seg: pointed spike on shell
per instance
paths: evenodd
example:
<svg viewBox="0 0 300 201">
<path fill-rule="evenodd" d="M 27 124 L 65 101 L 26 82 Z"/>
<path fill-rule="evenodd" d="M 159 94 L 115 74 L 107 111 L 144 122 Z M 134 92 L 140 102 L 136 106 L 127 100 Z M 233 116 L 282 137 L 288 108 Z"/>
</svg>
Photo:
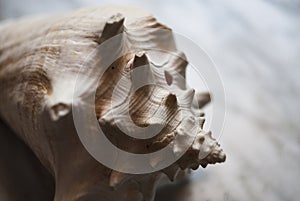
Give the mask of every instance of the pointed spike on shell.
<svg viewBox="0 0 300 201">
<path fill-rule="evenodd" d="M 185 91 L 182 95 L 180 99 L 181 99 L 180 104 L 182 106 L 187 108 L 191 108 L 195 93 L 195 89 L 189 89 Z"/>
<path fill-rule="evenodd" d="M 204 107 L 207 104 L 211 102 L 211 97 L 209 92 L 196 92 L 195 95 L 194 102 L 193 100 L 193 105 L 195 108 L 199 108 L 199 109 Z"/>
<path fill-rule="evenodd" d="M 134 56 L 133 63 L 131 69 L 138 68 L 136 67 L 141 67 L 145 65 L 148 65 L 149 63 L 148 57 L 146 56 L 145 52 L 142 51 L 137 53 Z"/>
<path fill-rule="evenodd" d="M 192 170 L 197 170 L 199 168 L 199 164 L 195 164 L 190 167 Z"/>
<path fill-rule="evenodd" d="M 148 58 L 145 53 L 145 52 L 142 51 L 135 54 L 131 66 L 130 64 L 130 69 L 126 69 L 131 71 L 132 81 L 132 85 L 138 88 L 145 85 L 145 81 L 147 83 L 153 83 L 154 76 L 152 72 Z"/>
<path fill-rule="evenodd" d="M 109 182 L 109 186 L 115 188 L 122 183 L 123 183 L 126 177 L 126 174 L 118 172 L 113 170 L 110 175 Z"/>
<path fill-rule="evenodd" d="M 103 43 L 106 40 L 123 32 L 124 30 L 124 19 L 125 19 L 122 14 L 118 13 L 109 18 L 106 23 L 99 39 L 99 43 Z"/>
<path fill-rule="evenodd" d="M 208 164 L 206 163 L 202 163 L 204 164 L 200 164 L 202 168 L 206 168 Z"/>
<path fill-rule="evenodd" d="M 174 182 L 180 170 L 180 169 L 177 164 L 175 164 L 171 165 L 171 166 L 164 169 L 162 171 L 169 179 L 172 182 Z"/>
</svg>

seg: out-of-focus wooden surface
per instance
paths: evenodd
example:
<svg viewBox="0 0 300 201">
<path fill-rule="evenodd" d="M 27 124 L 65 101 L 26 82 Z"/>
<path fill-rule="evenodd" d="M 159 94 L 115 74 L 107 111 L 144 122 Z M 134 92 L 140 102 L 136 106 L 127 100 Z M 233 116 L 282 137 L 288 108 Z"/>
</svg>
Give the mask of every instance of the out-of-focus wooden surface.
<svg viewBox="0 0 300 201">
<path fill-rule="evenodd" d="M 98 6 L 108 4 L 115 4 L 139 6 L 151 11 L 158 19 L 173 28 L 173 30 L 190 38 L 206 50 L 216 63 L 225 87 L 226 97 L 226 121 L 222 137 L 220 141 L 227 154 L 227 160 L 224 164 L 208 167 L 193 174 L 190 180 L 179 184 L 165 187 L 158 191 L 156 201 L 200 201 L 205 200 L 216 201 L 223 200 L 252 201 L 256 200 L 273 201 L 281 200 L 294 201 L 299 200 L 300 194 L 299 188 L 300 182 L 300 81 L 300 3 L 295 0 L 286 1 L 280 0 L 260 0 L 244 1 L 240 0 L 214 1 L 194 0 L 186 1 L 162 0 L 119 1 L 73 0 L 68 1 L 54 0 L 41 1 L 33 0 L 24 1 L 14 0 L 0 0 L 0 15 L 2 19 L 30 14 L 62 12 L 83 6 Z M 195 79 L 189 82 L 196 83 Z"/>
</svg>

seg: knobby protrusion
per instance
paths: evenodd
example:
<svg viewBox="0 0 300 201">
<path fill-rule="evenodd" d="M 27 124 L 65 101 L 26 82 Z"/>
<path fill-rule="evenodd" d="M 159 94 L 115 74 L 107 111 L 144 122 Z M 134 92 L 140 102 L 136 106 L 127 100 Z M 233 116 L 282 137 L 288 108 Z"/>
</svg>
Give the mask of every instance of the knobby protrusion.
<svg viewBox="0 0 300 201">
<path fill-rule="evenodd" d="M 134 69 L 138 67 L 143 67 L 141 66 L 149 65 L 149 61 L 145 53 L 146 52 L 139 52 L 135 54 L 133 62 L 132 69 Z"/>
<path fill-rule="evenodd" d="M 181 99 L 180 105 L 187 108 L 191 108 L 195 93 L 195 90 L 193 89 L 189 89 L 187 90 L 182 94 Z"/>
<path fill-rule="evenodd" d="M 134 57 L 132 63 L 130 67 L 132 79 L 132 83 L 135 88 L 138 88 L 147 85 L 151 83 L 154 83 L 154 78 L 150 65 L 148 58 L 145 53 L 146 52 L 139 52 L 134 55 Z"/>
<path fill-rule="evenodd" d="M 185 77 L 186 70 L 188 63 L 187 58 L 185 54 L 183 52 L 179 51 L 177 55 L 173 57 L 172 62 L 170 62 L 170 67 L 171 69 L 175 69 L 177 72 L 181 74 L 181 76 Z"/>
<path fill-rule="evenodd" d="M 226 160 L 226 156 L 225 154 L 218 143 L 214 138 L 212 138 L 211 132 L 203 133 L 205 132 L 200 132 L 196 137 L 192 145 L 186 152 L 177 162 L 177 163 L 181 170 L 184 170 L 189 168 L 194 170 L 198 168 L 200 164 L 204 169 L 208 164 L 222 163 Z"/>
<path fill-rule="evenodd" d="M 209 93 L 208 92 L 204 92 L 200 93 L 198 91 L 195 95 L 195 98 L 193 102 L 193 106 L 197 108 L 202 108 L 207 104 L 210 102 L 211 102 L 211 97 Z"/>
<path fill-rule="evenodd" d="M 123 32 L 124 30 L 124 19 L 125 19 L 122 14 L 118 13 L 118 14 L 111 16 L 107 21 L 101 34 L 101 36 L 99 40 L 99 43 L 102 43 L 106 40 Z"/>
<path fill-rule="evenodd" d="M 210 131 L 202 135 L 198 136 L 195 141 L 194 143 L 199 145 L 197 146 L 193 146 L 194 150 L 196 151 L 200 150 L 199 151 L 198 157 L 199 163 L 202 167 L 206 167 L 208 163 L 209 164 L 221 163 L 224 162 L 226 160 L 226 156 L 222 149 L 221 148 L 218 142 L 212 137 L 212 133 Z M 200 147 L 198 148 L 194 149 L 196 148 L 194 147 Z"/>
</svg>

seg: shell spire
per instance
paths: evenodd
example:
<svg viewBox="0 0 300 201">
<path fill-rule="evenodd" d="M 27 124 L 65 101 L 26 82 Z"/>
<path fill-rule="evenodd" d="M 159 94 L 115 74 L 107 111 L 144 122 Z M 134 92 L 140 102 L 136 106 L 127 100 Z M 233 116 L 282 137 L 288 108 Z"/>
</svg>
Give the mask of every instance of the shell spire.
<svg viewBox="0 0 300 201">
<path fill-rule="evenodd" d="M 181 169 L 183 170 L 189 168 L 193 169 L 197 169 L 199 165 L 200 165 L 205 168 L 208 164 L 212 164 L 224 162 L 226 160 L 226 156 L 223 151 L 220 147 L 219 143 L 211 136 L 211 132 L 200 132 L 196 137 L 192 145 L 188 151 L 185 154 L 186 157 L 182 157 L 178 162 Z"/>
</svg>

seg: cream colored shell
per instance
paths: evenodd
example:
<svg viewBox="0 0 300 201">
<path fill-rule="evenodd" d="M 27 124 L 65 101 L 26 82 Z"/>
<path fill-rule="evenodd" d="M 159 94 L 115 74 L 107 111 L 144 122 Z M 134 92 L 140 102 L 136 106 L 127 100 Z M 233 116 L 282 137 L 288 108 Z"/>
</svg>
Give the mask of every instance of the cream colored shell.
<svg viewBox="0 0 300 201">
<path fill-rule="evenodd" d="M 172 34 L 162 40 L 156 33 L 161 29 L 171 30 L 157 21 L 150 14 L 140 9 L 111 6 L 107 7 L 84 9 L 63 15 L 46 17 L 22 19 L 4 22 L 0 26 L 0 114 L 2 119 L 32 150 L 41 162 L 54 177 L 56 186 L 55 193 L 55 201 L 111 200 L 122 201 L 150 201 L 154 199 L 155 189 L 163 175 L 167 175 L 173 182 L 178 172 L 190 169 L 197 169 L 200 164 L 204 168 L 209 164 L 225 161 L 225 155 L 211 134 L 202 130 L 204 119 L 201 109 L 210 99 L 208 93 L 198 93 L 191 89 L 186 89 L 185 83 L 180 81 L 177 75 L 185 76 L 185 69 L 187 65 L 184 54 L 177 50 Z M 98 58 L 90 57 L 90 53 L 106 40 L 122 32 L 135 33 L 127 36 L 126 41 L 132 45 L 132 53 L 123 56 L 112 64 L 100 80 L 97 86 L 95 105 L 97 117 L 100 125 L 110 132 L 108 137 L 121 148 L 128 151 L 141 153 L 158 150 L 171 142 L 174 153 L 179 152 L 186 140 L 174 140 L 175 135 L 186 136 L 190 126 L 197 124 L 199 128 L 196 138 L 186 153 L 175 163 L 169 167 L 151 174 L 139 175 L 130 175 L 114 171 L 97 162 L 86 150 L 80 142 L 73 122 L 72 107 L 84 107 L 84 99 L 80 96 L 74 98 L 73 89 L 78 73 L 86 73 L 80 70 L 86 58 L 93 64 Z M 118 92 L 123 101 L 128 102 L 132 120 L 139 126 L 152 125 L 156 124 L 165 126 L 163 130 L 156 136 L 138 143 L 122 134 L 116 130 L 115 119 L 122 121 L 125 128 L 127 120 L 122 118 L 122 109 L 110 107 L 111 96 L 118 80 L 123 76 L 130 76 L 130 70 L 141 65 L 148 66 L 147 76 L 154 76 L 163 82 L 174 85 L 183 91 L 180 96 L 176 96 L 163 87 L 148 86 L 136 91 L 131 98 L 127 98 L 130 87 L 133 83 L 128 83 Z M 162 48 L 162 45 L 178 53 L 179 57 L 155 57 L 146 49 L 153 48 Z M 155 166 L 158 162 L 164 160 L 163 156 L 150 162 Z M 91 93 L 86 86 L 80 95 L 85 95 Z M 179 111 L 183 111 L 184 117 L 177 115 Z M 164 75 L 156 69 L 163 68 Z M 96 64 L 91 68 L 100 68 Z M 195 106 L 195 102 L 199 104 L 200 108 Z M 112 113 L 119 115 L 113 117 Z M 121 41 L 120 46 L 125 43 Z"/>
</svg>

